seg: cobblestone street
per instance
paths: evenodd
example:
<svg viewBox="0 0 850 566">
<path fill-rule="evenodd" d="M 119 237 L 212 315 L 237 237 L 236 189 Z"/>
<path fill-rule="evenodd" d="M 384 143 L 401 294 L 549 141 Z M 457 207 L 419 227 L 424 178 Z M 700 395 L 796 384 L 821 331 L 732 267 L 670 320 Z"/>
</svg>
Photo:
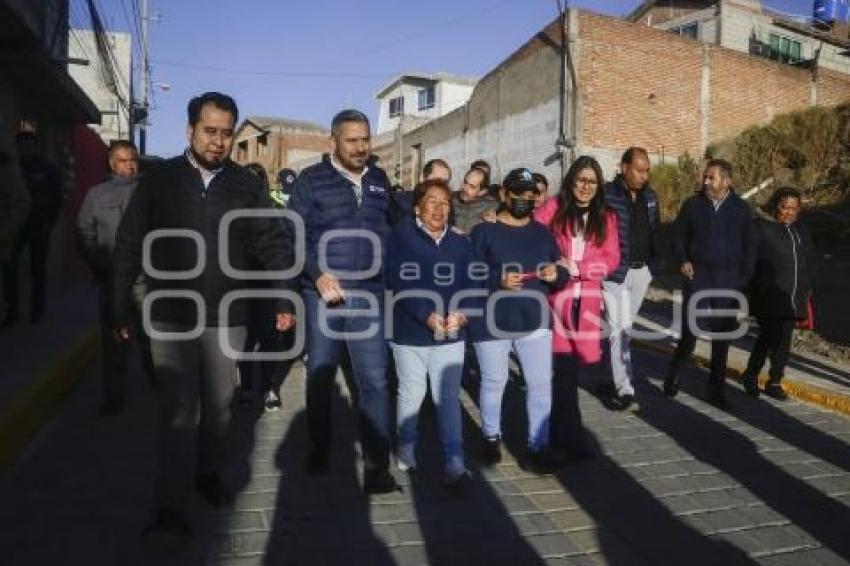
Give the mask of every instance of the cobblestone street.
<svg viewBox="0 0 850 566">
<path fill-rule="evenodd" d="M 506 460 L 492 469 L 479 467 L 477 409 L 466 395 L 466 453 L 476 481 L 465 498 L 450 497 L 441 484 L 439 452 L 432 410 L 423 421 L 420 467 L 415 477 L 395 472 L 406 491 L 369 500 L 360 493 L 355 421 L 342 378 L 334 414 L 337 434 L 330 475 L 314 479 L 302 471 L 307 443 L 302 367 L 298 364 L 283 386 L 283 410 L 269 415 L 241 410 L 234 434 L 240 459 L 233 479 L 243 487 L 233 508 L 218 512 L 197 500 L 192 516 L 197 536 L 184 545 L 140 537 L 149 516 L 154 466 L 154 398 L 141 379 L 136 381 L 131 406 L 118 418 L 97 417 L 98 385 L 95 372 L 82 382 L 57 418 L 45 428 L 15 468 L 0 482 L 0 555 L 7 566 L 62 564 L 268 564 L 663 564 L 845 564 L 850 558 L 850 450 L 850 422 L 845 417 L 793 401 L 753 400 L 733 392 L 731 412 L 721 412 L 700 400 L 705 374 L 692 369 L 675 401 L 663 397 L 658 386 L 666 361 L 663 355 L 640 353 L 637 361 L 648 379 L 638 390 L 639 410 L 626 413 L 609 413 L 590 392 L 603 375 L 583 375 L 582 411 L 597 457 L 552 476 L 536 476 L 521 470 L 514 458 L 522 454 L 523 408 L 520 389 L 511 383 L 506 394 Z"/>
</svg>

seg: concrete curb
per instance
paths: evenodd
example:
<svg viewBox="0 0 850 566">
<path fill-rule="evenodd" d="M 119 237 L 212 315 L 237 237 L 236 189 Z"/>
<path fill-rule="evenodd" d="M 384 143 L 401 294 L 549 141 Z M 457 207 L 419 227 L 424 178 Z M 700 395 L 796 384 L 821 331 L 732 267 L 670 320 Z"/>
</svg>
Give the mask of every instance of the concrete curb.
<svg viewBox="0 0 850 566">
<path fill-rule="evenodd" d="M 0 404 L 0 474 L 5 473 L 15 461 L 18 456 L 45 423 L 52 417 L 88 367 L 96 357 L 98 348 L 98 331 L 92 330 L 85 333 L 70 347 L 62 353 L 50 367 L 40 373 L 31 385 L 16 393 Z"/>
<path fill-rule="evenodd" d="M 783 390 L 790 396 L 809 403 L 850 416 L 850 395 L 845 395 L 794 379 L 786 377 L 782 381 Z M 676 348 L 669 345 L 633 339 L 632 344 L 644 349 L 667 355 L 672 354 Z M 727 375 L 740 383 L 745 368 L 737 366 L 728 366 Z M 695 353 L 692 357 L 699 368 L 708 369 L 710 360 Z M 767 372 L 762 372 L 758 379 L 760 386 L 764 386 L 769 378 Z"/>
</svg>

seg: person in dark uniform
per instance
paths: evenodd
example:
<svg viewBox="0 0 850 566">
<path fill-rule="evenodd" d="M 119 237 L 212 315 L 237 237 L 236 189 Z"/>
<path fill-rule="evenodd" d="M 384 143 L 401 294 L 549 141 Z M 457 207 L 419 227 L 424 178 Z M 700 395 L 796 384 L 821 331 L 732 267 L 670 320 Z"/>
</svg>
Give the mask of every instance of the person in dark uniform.
<svg viewBox="0 0 850 566">
<path fill-rule="evenodd" d="M 41 322 L 45 309 L 46 281 L 46 267 L 52 231 L 63 205 L 64 196 L 60 169 L 40 154 L 37 135 L 31 132 L 20 132 L 16 139 L 19 157 L 19 165 L 31 202 L 27 219 L 17 235 L 9 261 L 4 265 L 3 272 L 6 313 L 2 326 L 9 326 L 16 323 L 20 315 L 19 292 L 19 272 L 20 259 L 25 249 L 29 248 L 30 258 L 30 322 L 35 324 Z"/>
</svg>

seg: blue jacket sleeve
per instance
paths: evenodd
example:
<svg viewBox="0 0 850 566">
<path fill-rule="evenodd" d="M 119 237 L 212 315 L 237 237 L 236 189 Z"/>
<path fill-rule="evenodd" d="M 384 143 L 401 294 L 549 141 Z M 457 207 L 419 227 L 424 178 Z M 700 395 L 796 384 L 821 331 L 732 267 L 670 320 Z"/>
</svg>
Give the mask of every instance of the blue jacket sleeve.
<svg viewBox="0 0 850 566">
<path fill-rule="evenodd" d="M 312 186 L 308 177 L 302 174 L 298 176 L 289 203 L 289 207 L 302 217 L 305 229 L 305 260 L 304 271 L 314 283 L 322 274 L 318 264 L 318 253 L 317 248 L 319 235 L 316 230 L 314 214 Z"/>
<path fill-rule="evenodd" d="M 677 268 L 683 263 L 689 261 L 689 243 L 691 235 L 691 206 L 692 200 L 688 199 L 683 204 L 673 224 L 671 234 L 671 242 L 672 254 L 677 263 Z"/>
<path fill-rule="evenodd" d="M 749 214 L 747 214 L 743 232 L 743 251 L 744 263 L 742 277 L 737 288 L 744 289 L 750 282 L 754 274 L 758 255 L 759 241 L 759 236 L 755 219 Z"/>
</svg>

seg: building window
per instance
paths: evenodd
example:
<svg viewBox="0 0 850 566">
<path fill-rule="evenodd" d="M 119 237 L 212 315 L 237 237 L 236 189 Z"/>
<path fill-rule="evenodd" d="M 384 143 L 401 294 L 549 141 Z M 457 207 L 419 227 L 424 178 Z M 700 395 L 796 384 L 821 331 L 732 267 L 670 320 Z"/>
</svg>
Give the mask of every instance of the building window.
<svg viewBox="0 0 850 566">
<path fill-rule="evenodd" d="M 698 22 L 694 22 L 681 26 L 671 28 L 667 31 L 680 35 L 680 36 L 696 40 L 698 37 L 699 27 Z"/>
<path fill-rule="evenodd" d="M 770 33 L 769 38 L 770 54 L 771 58 L 786 63 L 797 63 L 802 60 L 801 49 L 801 43 L 786 37 Z"/>
<path fill-rule="evenodd" d="M 257 139 L 257 156 L 262 157 L 266 156 L 268 152 L 268 134 L 261 135 Z"/>
<path fill-rule="evenodd" d="M 404 111 L 404 97 L 397 97 L 389 100 L 389 117 L 392 118 L 397 117 L 402 115 Z"/>
<path fill-rule="evenodd" d="M 435 103 L 435 85 L 430 86 L 425 88 L 418 91 L 418 110 L 424 110 L 429 109 L 434 107 Z"/>
</svg>

